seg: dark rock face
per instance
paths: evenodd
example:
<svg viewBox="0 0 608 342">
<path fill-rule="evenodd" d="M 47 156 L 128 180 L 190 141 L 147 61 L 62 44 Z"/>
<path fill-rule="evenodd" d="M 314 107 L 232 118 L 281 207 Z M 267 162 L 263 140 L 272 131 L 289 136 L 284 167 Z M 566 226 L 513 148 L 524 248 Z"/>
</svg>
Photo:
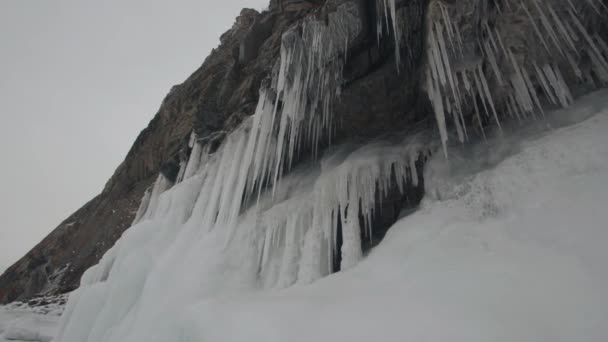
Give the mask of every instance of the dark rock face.
<svg viewBox="0 0 608 342">
<path fill-rule="evenodd" d="M 340 100 L 335 105 L 333 115 L 339 120 L 333 141 L 363 140 L 399 134 L 408 129 L 435 128 L 433 109 L 421 84 L 425 76 L 427 19 L 431 0 L 396 0 L 396 15 L 403 26 L 399 42 L 401 58 L 397 61 L 395 51 L 395 33 L 389 25 L 377 22 L 377 0 L 270 0 L 269 10 L 262 13 L 244 8 L 231 29 L 221 36 L 220 45 L 184 83 L 171 89 L 153 120 L 139 135 L 124 161 L 117 169 L 100 194 L 67 219 L 39 244 L 0 277 L 0 303 L 29 299 L 35 296 L 60 294 L 77 288 L 83 272 L 97 262 L 131 224 L 145 190 L 152 184 L 159 172 L 172 182 L 176 178 L 180 164 L 189 153 L 188 140 L 193 130 L 201 142 L 218 145 L 226 134 L 254 112 L 258 98 L 260 85 L 273 74 L 280 51 L 283 34 L 289 30 L 298 33 L 298 25 L 306 16 L 327 22 L 346 3 L 358 16 L 360 31 L 347 44 Z M 364 243 L 364 251 L 374 246 L 403 212 L 416 207 L 424 193 L 424 180 L 420 179 L 417 186 L 409 185 L 404 194 L 390 190 L 372 223 L 374 235 Z M 483 20 L 497 21 L 497 10 L 487 8 L 488 1 L 471 0 L 455 1 L 441 0 L 459 14 L 453 20 L 474 46 Z M 517 36 L 526 39 L 534 39 L 529 23 L 514 18 L 512 30 L 528 32 Z M 309 159 L 310 150 L 304 147 L 295 161 Z M 608 36 L 608 25 L 598 25 L 602 38 Z M 422 156 L 416 164 L 420 175 L 425 160 Z M 378 41 L 376 29 L 382 27 L 382 35 Z"/>
</svg>

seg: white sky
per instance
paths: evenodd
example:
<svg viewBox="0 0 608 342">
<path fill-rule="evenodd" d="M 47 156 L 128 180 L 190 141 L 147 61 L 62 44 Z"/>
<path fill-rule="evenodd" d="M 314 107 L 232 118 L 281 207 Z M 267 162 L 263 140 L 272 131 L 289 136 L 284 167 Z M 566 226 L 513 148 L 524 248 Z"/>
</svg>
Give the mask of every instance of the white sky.
<svg viewBox="0 0 608 342">
<path fill-rule="evenodd" d="M 230 27 L 242 7 L 264 8 L 270 0 L 164 0 L 0 0 L 0 178 L 4 184 L 0 193 L 0 273 L 29 250 L 70 214 L 98 193 L 126 154 L 135 138 L 153 116 L 172 85 L 180 83 L 201 64 L 212 48 L 218 45 L 220 35 Z"/>
</svg>

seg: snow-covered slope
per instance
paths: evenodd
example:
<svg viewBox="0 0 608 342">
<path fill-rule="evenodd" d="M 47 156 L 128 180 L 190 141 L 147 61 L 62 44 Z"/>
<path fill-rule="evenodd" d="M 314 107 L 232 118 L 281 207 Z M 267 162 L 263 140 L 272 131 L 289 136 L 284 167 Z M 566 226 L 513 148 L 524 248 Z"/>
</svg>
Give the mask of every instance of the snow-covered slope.
<svg viewBox="0 0 608 342">
<path fill-rule="evenodd" d="M 5 306 L 0 306 L 0 342 L 13 341 L 34 341 L 47 342 L 52 340 L 57 331 L 62 311 L 66 300 L 66 296 L 57 296 L 53 297 L 41 297 L 26 303 L 20 302 L 15 302 Z"/>
<path fill-rule="evenodd" d="M 308 203 L 318 201 L 315 184 L 340 183 L 344 176 L 327 181 L 314 170 L 306 170 L 284 179 L 282 190 L 271 199 L 262 198 L 258 207 L 241 217 L 236 228 L 217 223 L 212 227 L 201 225 L 201 198 L 209 197 L 202 172 L 160 195 L 151 193 L 154 212 L 128 231 L 97 267 L 84 274 L 83 286 L 71 296 L 56 342 L 105 341 L 409 341 L 604 341 L 608 333 L 608 252 L 604 246 L 608 236 L 608 92 L 602 91 L 584 98 L 568 110 L 552 113 L 549 119 L 508 134 L 476 145 L 451 146 L 449 162 L 438 152 L 427 165 L 425 173 L 427 195 L 418 211 L 396 223 L 379 246 L 352 268 L 310 283 L 309 272 L 326 273 L 304 256 L 312 250 L 322 255 L 326 245 L 314 245 L 309 233 L 288 230 L 301 227 L 299 210 L 306 211 Z M 378 149 L 368 148 L 326 159 L 322 174 L 330 174 L 348 167 L 350 178 L 365 166 L 395 159 L 395 153 L 379 156 Z M 285 226 L 269 224 L 287 217 Z"/>
</svg>

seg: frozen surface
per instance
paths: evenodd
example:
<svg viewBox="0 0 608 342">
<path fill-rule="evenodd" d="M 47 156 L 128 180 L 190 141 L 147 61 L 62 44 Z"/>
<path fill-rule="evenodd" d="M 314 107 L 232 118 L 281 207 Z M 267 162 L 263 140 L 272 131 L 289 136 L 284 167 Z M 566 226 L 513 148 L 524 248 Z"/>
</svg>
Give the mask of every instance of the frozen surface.
<svg viewBox="0 0 608 342">
<path fill-rule="evenodd" d="M 608 222 L 608 92 L 602 91 L 582 100 L 570 109 L 550 114 L 550 120 L 509 133 L 484 143 L 451 147 L 449 163 L 439 152 L 432 158 L 425 172 L 428 193 L 419 211 L 396 222 L 382 243 L 358 263 L 352 258 L 346 270 L 309 283 L 327 272 L 318 261 L 327 250 L 322 230 L 308 228 L 315 217 L 298 213 L 309 209 L 308 203 L 332 203 L 332 197 L 317 197 L 316 187 L 361 178 L 363 167 L 405 157 L 385 147 L 339 149 L 319 168 L 306 169 L 286 177 L 274 196 L 264 195 L 255 207 L 240 215 L 236 226 L 228 226 L 220 220 L 211 226 L 204 225 L 202 206 L 206 198 L 204 170 L 161 194 L 154 213 L 129 230 L 99 264 L 83 276 L 82 287 L 71 296 L 56 340 L 64 342 L 105 341 L 370 341 L 604 341 L 608 333 L 608 272 L 605 266 L 607 258 Z M 368 181 L 356 185 L 361 193 Z M 351 249 L 346 256 L 358 255 Z"/>
<path fill-rule="evenodd" d="M 45 303 L 38 302 L 33 305 L 26 303 L 15 303 L 5 306 L 0 306 L 0 342 L 13 341 L 34 341 L 47 342 L 52 340 L 56 333 L 63 307 L 64 298 L 56 297 L 39 298 Z"/>
</svg>

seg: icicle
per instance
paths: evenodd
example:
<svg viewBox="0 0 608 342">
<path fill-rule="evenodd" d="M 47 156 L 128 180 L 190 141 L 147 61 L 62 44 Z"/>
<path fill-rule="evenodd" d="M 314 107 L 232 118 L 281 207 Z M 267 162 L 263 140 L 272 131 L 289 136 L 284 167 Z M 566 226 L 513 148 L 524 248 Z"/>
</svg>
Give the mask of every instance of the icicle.
<svg viewBox="0 0 608 342">
<path fill-rule="evenodd" d="M 521 3 L 521 7 L 523 8 L 527 15 L 532 25 L 534 30 L 541 41 L 543 45 L 550 54 L 550 50 L 545 40 L 543 35 L 541 33 L 532 15 L 522 0 Z"/>
<path fill-rule="evenodd" d="M 501 130 L 501 126 L 500 121 L 497 114 L 492 96 L 489 89 L 485 75 L 481 67 L 482 66 L 478 66 L 477 71 L 481 80 L 482 85 L 487 101 L 490 105 L 491 108 L 494 115 L 495 120 L 499 129 L 500 130 Z"/>
<path fill-rule="evenodd" d="M 551 15 L 551 16 L 557 25 L 559 31 L 560 31 L 561 35 L 565 40 L 568 44 L 570 48 L 576 52 L 578 55 L 578 52 L 574 43 L 573 39 L 567 29 L 560 17 L 558 16 L 553 8 L 549 3 L 547 6 Z"/>
<path fill-rule="evenodd" d="M 502 39 L 501 35 L 499 34 L 497 29 L 495 29 L 495 33 L 497 38 L 497 40 L 501 48 L 504 55 L 508 55 L 508 52 L 506 48 Z"/>
<path fill-rule="evenodd" d="M 595 58 L 597 58 L 599 66 L 600 67 L 605 70 L 608 70 L 608 64 L 602 55 L 600 51 L 597 46 L 584 27 L 576 15 L 570 9 L 569 12 L 572 18 L 574 23 L 582 34 L 594 53 L 596 54 Z"/>
<path fill-rule="evenodd" d="M 190 136 L 188 146 L 189 148 L 193 148 L 195 143 L 197 139 L 195 132 L 193 131 Z"/>
<path fill-rule="evenodd" d="M 434 109 L 436 119 L 439 129 L 441 142 L 443 147 L 443 151 L 446 159 L 448 155 L 447 150 L 447 143 L 448 139 L 446 123 L 443 102 L 439 89 L 437 89 L 435 82 L 432 78 L 430 73 L 427 69 L 427 80 L 426 84 L 428 94 Z"/>
<path fill-rule="evenodd" d="M 460 143 L 464 143 L 465 138 L 464 133 L 463 126 L 462 126 L 460 121 L 460 117 L 457 111 L 450 108 L 448 108 L 448 113 L 452 113 L 453 120 L 456 127 L 457 132 Z M 448 107 L 450 106 L 450 102 L 447 102 Z"/>
<path fill-rule="evenodd" d="M 386 1 L 390 4 L 391 15 L 393 26 L 393 30 L 395 38 L 395 54 L 397 69 L 398 72 L 401 58 L 400 53 L 400 41 L 401 37 L 400 26 L 398 25 L 396 7 L 395 0 L 389 0 L 385 0 L 385 7 L 386 5 Z"/>
<path fill-rule="evenodd" d="M 441 52 L 438 41 L 438 32 L 436 35 L 435 29 L 431 27 L 430 32 L 430 47 L 431 45 L 430 51 L 433 61 L 432 65 L 435 69 L 439 80 L 441 81 L 441 85 L 445 86 L 447 83 L 446 72 L 444 69 L 444 65 L 442 61 Z"/>
<path fill-rule="evenodd" d="M 586 0 L 586 1 L 593 9 L 596 13 L 601 15 L 601 13 L 597 6 L 596 6 L 592 0 Z"/>
<path fill-rule="evenodd" d="M 492 31 L 489 26 L 486 20 L 483 23 L 486 30 L 486 32 L 489 38 L 495 53 L 499 52 L 498 51 L 498 47 L 496 42 L 494 39 Z"/>
<path fill-rule="evenodd" d="M 479 97 L 481 100 L 485 112 L 487 117 L 490 117 L 490 115 L 487 104 L 486 103 L 486 99 L 483 93 L 481 82 L 476 72 L 474 70 L 473 74 L 474 84 L 475 82 L 476 93 Z"/>
<path fill-rule="evenodd" d="M 416 166 L 416 159 L 414 155 L 411 155 L 409 159 L 410 159 L 409 167 L 412 175 L 412 182 L 414 186 L 418 186 L 419 181 L 418 176 L 418 174 Z M 402 190 L 401 190 L 402 192 L 404 191 Z"/>
<path fill-rule="evenodd" d="M 439 3 L 438 4 L 439 8 L 441 12 L 445 25 L 446 31 L 448 35 L 448 39 L 450 43 L 452 50 L 456 50 L 453 43 L 455 34 L 454 33 L 452 29 L 452 24 L 447 10 L 443 4 Z"/>
<path fill-rule="evenodd" d="M 135 217 L 132 223 L 132 225 L 134 225 L 141 221 L 141 220 L 144 216 L 148 208 L 150 202 L 151 194 L 151 190 L 149 187 L 144 193 L 139 206 Z"/>
<path fill-rule="evenodd" d="M 474 107 L 476 116 L 478 121 L 479 127 L 481 131 L 483 137 L 486 138 L 485 131 L 483 126 L 483 122 L 481 118 L 480 112 L 478 107 L 477 102 L 475 97 L 473 97 L 472 100 Z"/>
<path fill-rule="evenodd" d="M 545 75 L 535 62 L 534 66 L 536 73 L 538 79 L 539 79 L 542 86 L 548 98 L 553 104 L 557 104 L 557 100 L 553 94 L 553 91 L 550 90 L 549 84 L 545 76 Z"/>
<path fill-rule="evenodd" d="M 595 34 L 594 37 L 601 48 L 603 52 L 603 55 L 608 58 L 608 45 L 599 35 Z"/>
<path fill-rule="evenodd" d="M 461 73 L 462 78 L 464 86 L 465 86 L 465 90 L 470 93 L 471 89 L 471 85 L 469 80 L 466 74 L 466 70 L 463 70 Z"/>
<path fill-rule="evenodd" d="M 486 50 L 488 58 L 489 61 L 495 75 L 500 86 L 503 86 L 504 82 L 503 81 L 502 74 L 498 66 L 494 53 L 491 49 L 487 43 L 485 43 L 484 46 Z"/>
<path fill-rule="evenodd" d="M 565 52 L 566 56 L 566 58 L 572 69 L 575 75 L 580 79 L 582 79 L 582 72 L 577 63 L 569 52 Z"/>
<path fill-rule="evenodd" d="M 560 83 L 563 94 L 568 104 L 568 105 L 573 103 L 574 99 L 571 93 L 569 88 L 564 79 L 558 66 L 556 65 L 555 64 L 553 69 L 557 78 L 559 83 Z"/>
<path fill-rule="evenodd" d="M 176 183 L 179 183 L 183 181 L 186 168 L 187 164 L 187 162 L 182 160 L 179 164 L 180 165 L 178 173 L 176 179 Z"/>
<path fill-rule="evenodd" d="M 195 139 L 193 143 L 192 151 L 183 175 L 182 179 L 187 179 L 193 176 L 199 168 L 200 164 L 199 166 L 202 151 L 202 147 Z"/>
<path fill-rule="evenodd" d="M 515 99 L 513 95 L 514 94 L 509 94 L 509 102 L 514 111 L 517 118 L 520 123 L 522 122 L 523 115 L 523 111 L 520 108 L 517 101 Z"/>
<path fill-rule="evenodd" d="M 556 96 L 560 103 L 563 107 L 567 107 L 569 104 L 569 100 L 567 94 L 567 90 L 557 76 L 554 70 L 549 64 L 543 66 L 543 70 L 549 82 L 553 88 Z"/>
<path fill-rule="evenodd" d="M 603 8 L 605 12 L 608 12 L 608 7 L 602 0 L 598 0 L 598 2 L 601 8 Z"/>
<path fill-rule="evenodd" d="M 512 75 L 511 80 L 512 85 L 515 92 L 517 102 L 524 111 L 529 113 L 533 111 L 533 107 L 532 100 L 529 94 L 528 89 L 519 65 L 515 57 L 511 51 L 509 51 L 509 57 L 511 61 L 515 74 Z"/>
<path fill-rule="evenodd" d="M 453 23 L 454 28 L 454 32 L 455 32 L 458 44 L 461 57 L 465 56 L 464 55 L 464 45 L 461 33 L 459 28 L 456 23 Z"/>
<path fill-rule="evenodd" d="M 457 94 L 453 74 L 451 69 L 451 65 L 446 47 L 445 40 L 443 34 L 443 25 L 440 23 L 436 23 L 437 35 L 439 43 L 441 54 L 445 68 L 445 72 L 449 81 L 450 88 L 451 88 L 454 99 L 457 105 L 461 102 Z"/>
<path fill-rule="evenodd" d="M 545 28 L 545 29 L 548 33 L 554 44 L 560 53 L 564 56 L 564 52 L 552 26 L 549 21 L 539 3 L 538 0 L 533 0 L 533 2 L 538 12 L 541 19 L 541 22 Z"/>
<path fill-rule="evenodd" d="M 564 21 L 563 24 L 564 22 L 565 27 L 568 32 L 569 36 L 572 37 L 573 41 L 575 42 L 579 42 L 580 40 L 580 38 L 576 33 L 574 29 L 568 21 Z"/>
</svg>

